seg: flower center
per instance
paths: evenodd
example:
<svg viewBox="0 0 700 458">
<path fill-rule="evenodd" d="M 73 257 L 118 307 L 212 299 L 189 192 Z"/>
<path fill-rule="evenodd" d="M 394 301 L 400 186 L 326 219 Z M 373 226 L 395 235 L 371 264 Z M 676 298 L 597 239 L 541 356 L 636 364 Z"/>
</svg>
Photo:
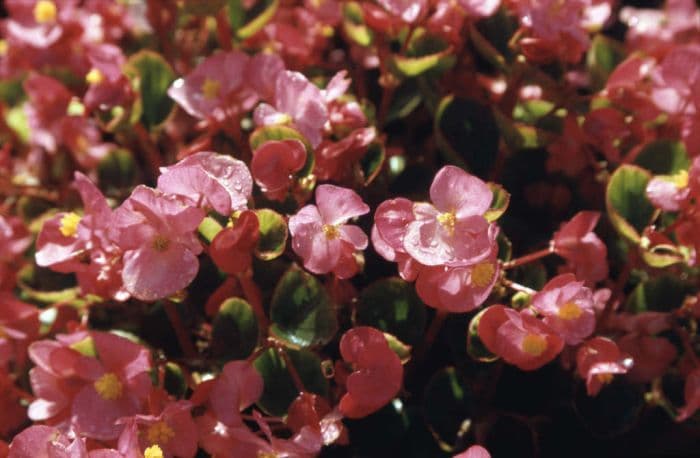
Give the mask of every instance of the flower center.
<svg viewBox="0 0 700 458">
<path fill-rule="evenodd" d="M 39 0 L 36 4 L 33 11 L 34 17 L 36 22 L 42 24 L 52 22 L 56 19 L 57 13 L 57 8 L 54 2 L 49 0 Z"/>
<path fill-rule="evenodd" d="M 557 313 L 559 317 L 565 320 L 574 320 L 578 318 L 582 315 L 583 311 L 576 303 L 572 302 L 567 302 L 562 305 L 559 309 Z"/>
<path fill-rule="evenodd" d="M 212 100 L 217 98 L 219 94 L 221 83 L 218 81 L 206 77 L 201 87 L 202 92 L 205 100 Z"/>
<path fill-rule="evenodd" d="M 529 333 L 524 338 L 521 344 L 522 351 L 536 357 L 540 356 L 547 348 L 547 342 L 546 338 L 540 335 Z"/>
<path fill-rule="evenodd" d="M 337 227 L 333 225 L 324 225 L 322 228 L 323 232 L 328 240 L 333 240 L 339 237 L 339 231 Z"/>
<path fill-rule="evenodd" d="M 148 429 L 146 434 L 147 438 L 150 443 L 159 444 L 167 444 L 175 435 L 174 431 L 171 429 L 165 421 L 160 421 L 151 425 Z"/>
<path fill-rule="evenodd" d="M 3 56 L 7 54 L 9 47 L 9 46 L 6 40 L 2 39 L 0 39 L 0 56 Z"/>
<path fill-rule="evenodd" d="M 439 222 L 451 235 L 454 231 L 456 222 L 456 216 L 454 212 L 444 212 L 437 216 L 438 223 Z"/>
<path fill-rule="evenodd" d="M 164 454 L 161 448 L 157 445 L 152 445 L 144 450 L 144 458 L 164 458 Z"/>
<path fill-rule="evenodd" d="M 682 170 L 677 173 L 670 178 L 672 178 L 672 182 L 679 188 L 684 188 L 688 186 L 689 179 L 688 172 L 687 170 Z"/>
<path fill-rule="evenodd" d="M 273 452 L 258 451 L 257 456 L 257 458 L 278 458 L 279 455 Z"/>
<path fill-rule="evenodd" d="M 153 248 L 157 251 L 161 252 L 166 251 L 169 246 L 169 241 L 167 238 L 160 234 L 159 234 L 154 237 L 152 244 Z"/>
<path fill-rule="evenodd" d="M 92 85 L 101 83 L 104 79 L 104 75 L 100 70 L 96 68 L 93 68 L 86 74 L 85 79 L 87 83 Z"/>
<path fill-rule="evenodd" d="M 607 384 L 611 383 L 614 377 L 614 375 L 610 373 L 602 373 L 600 374 L 596 374 L 596 378 L 603 384 Z"/>
<path fill-rule="evenodd" d="M 494 277 L 495 269 L 493 263 L 487 261 L 480 263 L 473 267 L 471 274 L 471 278 L 472 284 L 479 288 L 483 288 L 489 285 Z"/>
<path fill-rule="evenodd" d="M 73 212 L 71 212 L 66 214 L 61 218 L 60 223 L 59 230 L 63 236 L 68 237 L 75 237 L 77 233 L 77 229 L 79 224 L 81 220 L 80 216 Z"/>
<path fill-rule="evenodd" d="M 94 386 L 98 394 L 105 400 L 116 400 L 121 397 L 123 388 L 122 384 L 116 375 L 116 374 L 109 372 L 101 376 L 98 380 L 94 382 Z"/>
</svg>

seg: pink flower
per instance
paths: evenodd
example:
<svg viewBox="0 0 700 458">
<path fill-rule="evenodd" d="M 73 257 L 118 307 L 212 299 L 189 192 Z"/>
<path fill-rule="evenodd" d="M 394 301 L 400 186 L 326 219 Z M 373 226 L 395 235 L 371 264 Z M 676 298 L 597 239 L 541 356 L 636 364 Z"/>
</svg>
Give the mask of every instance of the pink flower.
<svg viewBox="0 0 700 458">
<path fill-rule="evenodd" d="M 63 457 L 70 458 L 88 458 L 88 454 L 84 438 L 76 438 L 72 441 L 58 429 L 56 427 L 40 425 L 33 425 L 15 436 L 10 446 L 8 458 L 48 457 L 53 458 Z"/>
<path fill-rule="evenodd" d="M 664 374 L 675 360 L 678 353 L 676 348 L 670 341 L 663 337 L 658 337 L 631 333 L 624 336 L 618 340 L 619 347 L 624 351 L 630 354 L 634 361 L 634 365 L 630 370 L 628 374 L 628 378 L 635 383 L 647 383 Z"/>
<path fill-rule="evenodd" d="M 11 293 L 0 292 L 0 372 L 7 368 L 7 364 L 12 361 L 20 368 L 25 365 L 27 347 L 39 334 L 39 311 L 36 307 L 18 300 Z"/>
<path fill-rule="evenodd" d="M 371 233 L 372 242 L 376 252 L 389 261 L 398 263 L 399 273 L 403 279 L 410 281 L 415 280 L 422 266 L 406 252 L 403 244 L 408 224 L 416 220 L 413 211 L 413 202 L 404 198 L 397 198 L 382 202 L 375 211 L 374 222 Z"/>
<path fill-rule="evenodd" d="M 390 13 L 395 16 L 399 17 L 406 23 L 411 24 L 421 20 L 427 11 L 428 7 L 426 0 L 378 0 L 378 3 Z"/>
<path fill-rule="evenodd" d="M 288 190 L 293 181 L 293 174 L 299 171 L 304 167 L 307 158 L 306 149 L 303 143 L 297 140 L 285 140 L 279 141 L 271 140 L 266 142 L 254 151 L 251 163 L 251 170 L 255 181 L 269 198 L 273 198 L 277 200 L 284 200 Z"/>
<path fill-rule="evenodd" d="M 53 78 L 31 73 L 23 83 L 24 89 L 29 99 L 24 108 L 31 128 L 31 143 L 42 147 L 49 152 L 55 152 L 61 141 L 61 122 L 65 116 L 72 94 L 63 84 Z"/>
<path fill-rule="evenodd" d="M 276 54 L 260 52 L 254 55 L 249 61 L 245 69 L 246 81 L 257 94 L 262 101 L 270 102 L 274 100 L 276 82 L 277 78 L 285 69 L 284 61 Z"/>
<path fill-rule="evenodd" d="M 232 212 L 246 209 L 248 200 L 252 193 L 252 178 L 245 163 L 232 157 L 212 152 L 199 152 L 183 159 L 174 165 L 160 168 L 161 175 L 158 179 L 157 189 L 166 193 L 177 195 L 184 197 L 193 205 L 212 208 L 222 215 L 228 216 Z"/>
<path fill-rule="evenodd" d="M 465 451 L 459 454 L 454 456 L 453 458 L 491 458 L 490 453 L 483 447 L 478 445 L 474 445 Z"/>
<path fill-rule="evenodd" d="M 577 371 L 580 377 L 586 380 L 587 392 L 589 396 L 596 396 L 604 385 L 611 382 L 615 374 L 624 374 L 632 367 L 633 361 L 628 354 L 622 353 L 614 341 L 603 337 L 596 337 L 585 342 L 578 350 L 576 358 Z"/>
<path fill-rule="evenodd" d="M 430 196 L 433 204 L 416 202 L 413 206 L 414 220 L 408 223 L 403 242 L 406 252 L 421 264 L 432 266 L 461 266 L 477 263 L 487 258 L 492 252 L 498 230 L 496 226 L 487 222 L 483 215 L 489 209 L 493 196 L 489 187 L 479 179 L 454 166 L 445 166 L 436 175 L 430 189 Z"/>
<path fill-rule="evenodd" d="M 378 410 L 385 405 L 398 394 L 402 384 L 403 374 L 403 367 L 399 358 L 389 346 L 383 334 L 379 331 L 371 327 L 362 326 L 350 329 L 342 337 L 340 341 L 340 352 L 344 361 L 353 365 L 355 369 L 353 373 L 348 376 L 346 381 L 347 393 L 341 398 L 339 409 L 342 414 L 349 418 L 362 418 Z"/>
<path fill-rule="evenodd" d="M 507 362 L 527 371 L 537 369 L 553 360 L 561 351 L 565 342 L 549 327 L 526 311 L 519 312 L 501 305 L 495 305 L 486 309 L 481 317 L 478 327 L 478 335 L 488 350 L 502 358 Z"/>
<path fill-rule="evenodd" d="M 567 268 L 573 271 L 576 277 L 590 283 L 595 283 L 606 278 L 608 274 L 607 249 L 605 245 L 593 231 L 600 216 L 599 212 L 583 211 L 578 213 L 569 221 L 563 224 L 553 237 L 553 247 L 555 252 L 567 260 Z"/>
<path fill-rule="evenodd" d="M 576 345 L 591 334 L 595 327 L 595 299 L 592 291 L 581 282 L 576 281 L 576 277 L 572 274 L 564 274 L 553 278 L 537 293 L 532 297 L 532 306 L 544 316 L 544 322 L 560 335 L 568 345 Z"/>
<path fill-rule="evenodd" d="M 687 185 L 688 177 L 686 170 L 671 176 L 656 176 L 649 181 L 646 188 L 646 194 L 653 205 L 665 211 L 678 211 L 685 205 L 690 195 L 690 189 Z"/>
<path fill-rule="evenodd" d="M 436 266 L 423 268 L 419 273 L 416 283 L 416 292 L 426 304 L 438 309 L 456 313 L 468 312 L 477 308 L 487 299 L 498 278 L 500 270 L 495 250 L 490 257 L 476 264 L 463 267 L 446 267 Z"/>
<path fill-rule="evenodd" d="M 501 4 L 501 0 L 459 0 L 458 3 L 467 13 L 469 15 L 476 18 L 482 18 L 491 16 L 496 12 Z"/>
<path fill-rule="evenodd" d="M 136 298 L 146 301 L 153 301 L 170 295 L 184 288 L 194 279 L 200 265 L 196 256 L 202 251 L 202 247 L 195 233 L 205 214 L 201 209 L 186 205 L 179 198 L 141 185 L 134 190 L 131 195 L 114 213 L 114 225 L 111 235 L 124 252 L 124 264 L 122 275 L 125 288 Z"/>
<path fill-rule="evenodd" d="M 201 119 L 212 117 L 222 120 L 229 115 L 249 110 L 257 102 L 257 97 L 248 86 L 243 76 L 250 57 L 239 51 L 215 53 L 200 63 L 195 70 L 182 79 L 176 80 L 168 90 L 168 95 L 176 101 L 186 112 L 195 117 Z"/>
<path fill-rule="evenodd" d="M 292 247 L 295 253 L 301 257 L 305 268 L 316 274 L 325 274 L 333 271 L 339 278 L 349 278 L 357 272 L 358 266 L 352 254 L 357 250 L 364 250 L 368 243 L 367 237 L 358 226 L 345 224 L 349 219 L 366 214 L 370 209 L 354 191 L 332 185 L 319 185 L 315 191 L 316 205 L 307 205 L 289 219 L 289 229 L 292 236 Z"/>
<path fill-rule="evenodd" d="M 692 371 L 687 377 L 685 383 L 684 396 L 686 404 L 680 409 L 676 418 L 676 421 L 684 421 L 693 415 L 700 407 L 700 368 L 699 368 Z"/>
<path fill-rule="evenodd" d="M 37 366 L 30 371 L 32 389 L 37 398 L 29 407 L 29 416 L 34 420 L 40 420 L 64 417 L 69 412 L 74 427 L 84 436 L 102 440 L 117 438 L 121 429 L 115 422 L 122 417 L 138 414 L 152 387 L 148 373 L 151 367 L 149 350 L 115 334 L 94 331 L 88 334 L 82 332 L 62 337 L 60 342 L 38 341 L 29 347 L 29 356 Z M 85 349 L 86 354 L 93 350 L 97 358 L 80 354 L 75 348 Z"/>
<path fill-rule="evenodd" d="M 156 445 L 162 452 L 165 457 L 192 457 L 196 454 L 198 437 L 197 428 L 191 414 L 191 403 L 187 401 L 169 402 L 159 415 L 137 415 L 123 422 L 134 421 L 137 426 L 140 449 L 145 450 Z"/>
<path fill-rule="evenodd" d="M 84 205 L 84 212 L 82 216 L 74 212 L 62 212 L 45 222 L 36 242 L 37 251 L 35 256 L 37 265 L 50 268 L 59 272 L 75 272 L 81 289 L 85 294 L 89 293 L 125 301 L 130 295 L 124 290 L 121 278 L 122 263 L 121 259 L 122 251 L 108 236 L 108 232 L 112 225 L 113 214 L 100 190 L 83 174 L 76 172 L 73 187 L 78 190 Z"/>
<path fill-rule="evenodd" d="M 285 70 L 278 75 L 275 85 L 274 101 L 271 105 L 264 103 L 258 106 L 253 113 L 256 125 L 260 126 L 284 124 L 291 124 L 299 130 L 309 141 L 314 148 L 321 143 L 323 127 L 328 120 L 328 113 L 325 101 L 320 89 L 307 80 L 303 74 Z"/>
<path fill-rule="evenodd" d="M 11 263 L 21 256 L 31 243 L 31 237 L 27 229 L 22 221 L 19 217 L 11 216 L 6 216 L 0 215 L 0 262 Z"/>
<path fill-rule="evenodd" d="M 120 47 L 104 43 L 90 48 L 89 58 L 92 68 L 87 74 L 85 78 L 89 86 L 83 98 L 84 103 L 88 111 L 92 111 L 98 108 L 110 108 L 128 103 L 133 95 L 130 82 L 122 71 L 122 67 L 126 60 Z"/>
</svg>

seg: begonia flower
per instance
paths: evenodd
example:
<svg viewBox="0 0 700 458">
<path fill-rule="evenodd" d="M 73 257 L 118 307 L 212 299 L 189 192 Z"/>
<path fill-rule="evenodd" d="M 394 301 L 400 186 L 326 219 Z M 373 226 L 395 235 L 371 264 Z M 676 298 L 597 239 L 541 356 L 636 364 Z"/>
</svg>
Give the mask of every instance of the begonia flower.
<svg viewBox="0 0 700 458">
<path fill-rule="evenodd" d="M 128 199 L 114 212 L 111 236 L 124 252 L 124 266 L 122 272 L 122 277 L 125 288 L 132 296 L 145 301 L 152 301 L 166 297 L 186 287 L 194 279 L 199 267 L 197 256 L 203 249 L 195 233 L 205 214 L 201 209 L 187 205 L 180 198 L 141 185 L 136 188 Z"/>
<path fill-rule="evenodd" d="M 603 337 L 595 337 L 585 342 L 578 350 L 576 357 L 577 372 L 579 376 L 586 380 L 586 386 L 588 395 L 593 396 L 597 395 L 604 385 L 611 382 L 615 374 L 624 374 L 631 368 L 634 362 L 632 358 L 627 354 L 623 353 L 614 341 Z"/>
<path fill-rule="evenodd" d="M 346 382 L 347 393 L 341 398 L 339 409 L 342 414 L 349 418 L 362 418 L 378 410 L 395 397 L 401 388 L 403 376 L 403 367 L 399 358 L 389 346 L 383 333 L 373 327 L 362 326 L 349 329 L 342 337 L 340 341 L 340 353 L 345 362 L 353 365 L 354 371 L 347 377 Z"/>
<path fill-rule="evenodd" d="M 561 351 L 564 345 L 563 339 L 553 330 L 544 323 L 526 311 L 519 312 L 501 305 L 495 305 L 486 309 L 481 317 L 478 327 L 478 335 L 488 350 L 521 369 L 526 371 L 538 369 L 553 360 Z"/>
<path fill-rule="evenodd" d="M 9 362 L 14 361 L 20 368 L 24 365 L 26 358 L 26 350 L 28 345 L 39 336 L 39 309 L 17 299 L 11 293 L 0 292 L 0 371 L 6 368 Z"/>
<path fill-rule="evenodd" d="M 430 196 L 432 203 L 414 203 L 413 208 L 415 219 L 408 224 L 403 242 L 406 252 L 420 263 L 429 266 L 460 266 L 477 263 L 487 258 L 492 252 L 492 248 L 498 231 L 496 226 L 488 222 L 483 215 L 489 208 L 494 195 L 486 183 L 455 166 L 445 166 L 437 173 L 430 188 Z"/>
<path fill-rule="evenodd" d="M 38 425 L 33 425 L 15 436 L 10 446 L 8 458 L 48 457 L 53 458 L 63 457 L 70 458 L 88 458 L 88 451 L 85 443 L 85 439 L 79 437 L 71 440 L 57 428 L 52 426 Z"/>
<path fill-rule="evenodd" d="M 583 211 L 578 213 L 569 221 L 561 225 L 560 229 L 553 236 L 553 248 L 556 253 L 566 259 L 568 269 L 573 271 L 576 277 L 589 283 L 595 283 L 606 278 L 608 274 L 607 249 L 605 245 L 593 231 L 600 217 L 599 212 Z"/>
<path fill-rule="evenodd" d="M 423 268 L 418 274 L 416 285 L 416 291 L 420 298 L 428 305 L 437 309 L 457 313 L 468 312 L 477 308 L 487 299 L 499 276 L 500 270 L 495 250 L 490 257 L 476 264 L 463 267 L 447 267 L 435 266 Z"/>
<path fill-rule="evenodd" d="M 174 165 L 160 168 L 161 174 L 158 179 L 157 189 L 166 193 L 181 196 L 193 205 L 212 208 L 222 215 L 229 216 L 232 211 L 246 210 L 248 200 L 252 193 L 252 177 L 245 163 L 229 156 L 212 152 L 199 152 L 183 159 Z"/>
<path fill-rule="evenodd" d="M 372 241 L 375 251 L 385 259 L 392 262 L 397 262 L 400 276 L 405 280 L 410 281 L 415 280 L 421 267 L 420 263 L 410 256 L 404 248 L 403 242 L 408 224 L 416 219 L 413 213 L 413 202 L 404 198 L 397 198 L 384 201 L 376 208 L 371 235 Z"/>
<path fill-rule="evenodd" d="M 264 143 L 254 151 L 251 163 L 251 171 L 255 181 L 269 199 L 283 200 L 293 180 L 293 174 L 299 171 L 304 167 L 307 158 L 306 149 L 303 143 L 297 140 L 285 140 L 279 141 L 271 140 Z"/>
<path fill-rule="evenodd" d="M 544 316 L 544 322 L 560 335 L 568 345 L 575 345 L 581 342 L 593 332 L 595 327 L 595 298 L 593 293 L 589 288 L 585 287 L 583 282 L 576 281 L 576 277 L 572 274 L 562 274 L 548 281 L 541 290 L 532 297 L 532 307 Z"/>
<path fill-rule="evenodd" d="M 491 458 L 490 454 L 484 447 L 477 445 L 473 445 L 463 452 L 454 456 L 453 458 Z"/>
<path fill-rule="evenodd" d="M 196 425 L 191 414 L 192 404 L 186 400 L 168 403 L 159 415 L 137 415 L 131 418 L 137 426 L 140 449 L 145 451 L 157 445 L 164 457 L 194 457 L 197 451 L 197 443 L 198 437 Z"/>
<path fill-rule="evenodd" d="M 250 58 L 245 53 L 238 51 L 216 53 L 202 61 L 195 69 L 183 79 L 175 80 L 168 90 L 168 95 L 189 114 L 194 117 L 201 119 L 212 117 L 222 120 L 228 115 L 250 110 L 257 100 L 257 96 L 248 86 L 245 79 L 245 70 Z"/>
<path fill-rule="evenodd" d="M 349 219 L 366 214 L 370 211 L 359 195 L 350 189 L 329 185 L 320 185 L 315 189 L 316 205 L 306 205 L 289 219 L 289 230 L 292 236 L 292 247 L 295 253 L 301 257 L 305 268 L 316 274 L 334 273 L 340 278 L 349 278 L 357 273 L 358 267 L 353 255 L 356 250 L 364 250 L 368 243 L 368 238 L 358 226 L 346 224 Z"/>
<path fill-rule="evenodd" d="M 274 101 L 270 104 L 264 103 L 258 106 L 254 112 L 255 123 L 259 126 L 293 124 L 309 141 L 314 148 L 321 143 L 323 127 L 328 120 L 328 111 L 320 89 L 314 85 L 301 73 L 289 71 L 283 71 L 278 75 L 275 85 Z"/>
<path fill-rule="evenodd" d="M 630 370 L 627 376 L 632 381 L 636 383 L 647 383 L 664 374 L 675 360 L 678 354 L 676 347 L 667 339 L 663 337 L 652 336 L 630 333 L 620 338 L 617 343 L 622 350 L 630 354 L 634 361 L 634 365 Z"/>
</svg>

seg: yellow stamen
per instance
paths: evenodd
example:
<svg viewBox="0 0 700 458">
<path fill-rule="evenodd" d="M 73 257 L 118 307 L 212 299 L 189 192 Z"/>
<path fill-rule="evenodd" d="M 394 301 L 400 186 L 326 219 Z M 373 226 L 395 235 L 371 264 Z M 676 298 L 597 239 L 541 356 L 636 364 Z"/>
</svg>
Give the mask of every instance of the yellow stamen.
<svg viewBox="0 0 700 458">
<path fill-rule="evenodd" d="M 36 4 L 33 10 L 34 18 L 37 23 L 43 24 L 55 21 L 57 14 L 57 8 L 54 2 L 49 0 L 39 0 Z"/>
<path fill-rule="evenodd" d="M 147 440 L 151 443 L 156 444 L 167 444 L 175 435 L 174 431 L 171 429 L 167 423 L 163 421 L 159 421 L 151 425 L 148 429 L 146 433 Z"/>
<path fill-rule="evenodd" d="M 521 344 L 521 348 L 524 352 L 536 357 L 540 356 L 546 349 L 548 344 L 546 338 L 542 336 L 535 334 L 530 333 L 526 335 Z"/>
<path fill-rule="evenodd" d="M 109 372 L 99 378 L 94 384 L 95 389 L 100 396 L 105 400 L 116 400 L 121 397 L 123 388 L 122 384 L 116 374 Z"/>
<path fill-rule="evenodd" d="M 203 95 L 206 100 L 211 100 L 216 99 L 219 95 L 220 88 L 221 84 L 219 81 L 208 78 L 206 78 L 201 87 Z"/>
<path fill-rule="evenodd" d="M 68 237 L 75 237 L 77 233 L 77 229 L 79 224 L 81 220 L 80 216 L 73 212 L 71 212 L 64 215 L 61 219 L 60 223 L 59 230 L 63 236 Z"/>
<path fill-rule="evenodd" d="M 101 83 L 104 79 L 104 75 L 100 70 L 96 68 L 93 68 L 86 74 L 85 79 L 87 83 L 92 85 Z"/>
<path fill-rule="evenodd" d="M 6 55 L 8 51 L 9 47 L 9 46 L 6 40 L 2 39 L 0 39 L 0 56 Z"/>
<path fill-rule="evenodd" d="M 495 272 L 495 268 L 493 263 L 487 261 L 478 264 L 473 267 L 471 274 L 471 280 L 473 285 L 479 288 L 483 288 L 489 285 L 493 279 Z"/>
<path fill-rule="evenodd" d="M 279 455 L 273 452 L 259 451 L 258 450 L 257 457 L 258 458 L 277 458 L 280 456 Z"/>
<path fill-rule="evenodd" d="M 603 374 L 597 374 L 596 377 L 600 382 L 604 384 L 608 384 L 612 382 L 614 375 L 610 373 L 605 373 Z"/>
<path fill-rule="evenodd" d="M 322 229 L 325 235 L 328 240 L 333 240 L 339 237 L 339 233 L 338 228 L 332 225 L 323 225 Z"/>
<path fill-rule="evenodd" d="M 164 454 L 161 448 L 157 445 L 152 445 L 144 450 L 144 458 L 164 458 Z"/>
<path fill-rule="evenodd" d="M 456 216 L 454 212 L 445 212 L 438 215 L 437 220 L 451 235 L 454 231 L 456 222 Z"/>
<path fill-rule="evenodd" d="M 574 320 L 578 318 L 582 315 L 583 311 L 576 303 L 572 302 L 567 302 L 560 307 L 557 313 L 559 317 L 565 320 Z"/>
<path fill-rule="evenodd" d="M 682 170 L 677 173 L 671 177 L 673 182 L 677 188 L 684 188 L 688 186 L 689 179 L 688 172 L 687 170 Z"/>
<path fill-rule="evenodd" d="M 154 237 L 152 244 L 153 242 L 153 248 L 157 251 L 161 252 L 166 251 L 169 246 L 169 240 L 163 236 L 159 234 Z"/>
</svg>

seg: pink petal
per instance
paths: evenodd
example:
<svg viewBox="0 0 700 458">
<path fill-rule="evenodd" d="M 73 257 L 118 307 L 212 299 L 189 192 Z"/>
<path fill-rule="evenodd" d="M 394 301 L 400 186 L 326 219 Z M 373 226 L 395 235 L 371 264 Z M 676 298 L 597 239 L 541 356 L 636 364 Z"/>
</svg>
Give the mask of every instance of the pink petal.
<svg viewBox="0 0 700 458">
<path fill-rule="evenodd" d="M 346 222 L 351 218 L 369 213 L 370 209 L 362 200 L 362 199 L 357 193 L 350 189 L 327 184 L 317 186 L 315 194 L 317 206 L 323 222 L 330 225 L 338 225 Z"/>
<path fill-rule="evenodd" d="M 474 215 L 483 215 L 489 208 L 494 195 L 489 187 L 481 180 L 454 166 L 444 166 L 436 175 L 430 189 L 430 198 L 434 205 L 442 212 L 454 212 L 458 218 L 462 218 Z"/>
</svg>

